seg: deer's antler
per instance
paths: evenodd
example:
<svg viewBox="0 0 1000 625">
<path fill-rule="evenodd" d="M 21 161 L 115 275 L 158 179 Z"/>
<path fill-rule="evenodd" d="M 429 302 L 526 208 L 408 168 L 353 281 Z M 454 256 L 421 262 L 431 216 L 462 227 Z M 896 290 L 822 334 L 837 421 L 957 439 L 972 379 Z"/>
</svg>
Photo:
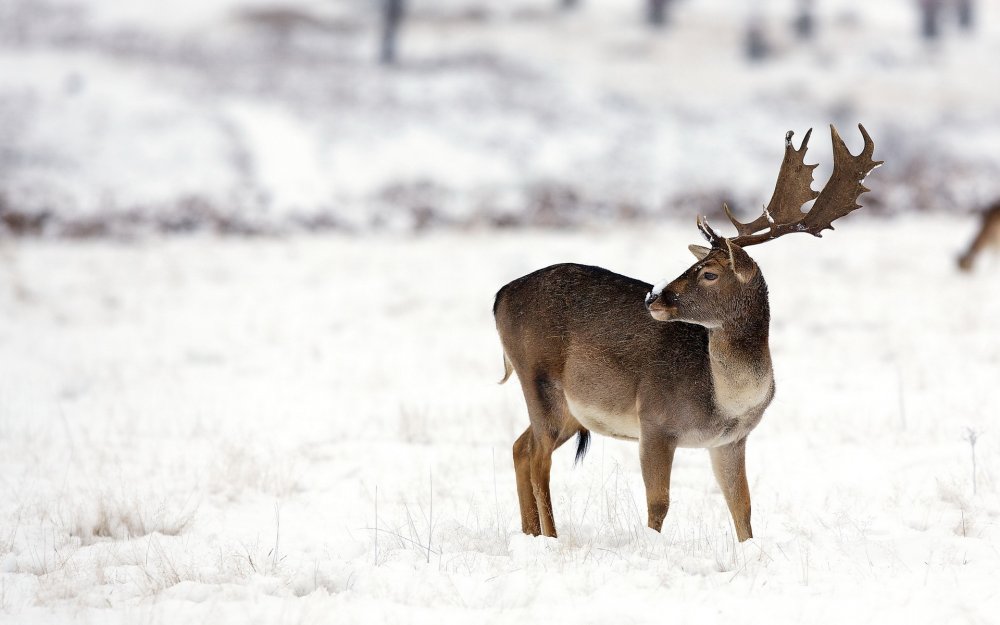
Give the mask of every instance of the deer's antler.
<svg viewBox="0 0 1000 625">
<path fill-rule="evenodd" d="M 730 238 L 730 242 L 742 247 L 762 243 L 793 232 L 807 232 L 819 237 L 824 229 L 833 229 L 832 222 L 861 207 L 857 202 L 861 194 L 870 191 L 862 183 L 867 175 L 883 162 L 872 160 L 874 144 L 863 125 L 859 124 L 859 129 L 864 139 L 864 148 L 857 157 L 851 154 L 836 129 L 831 125 L 834 161 L 833 173 L 821 193 L 811 189 L 813 165 L 806 165 L 803 161 L 812 129 L 806 134 L 797 150 L 792 143 L 793 131 L 787 131 L 785 139 L 785 152 L 772 197 L 760 216 L 751 222 L 744 224 L 735 219 L 728 206 L 724 206 L 725 212 L 737 230 L 738 236 Z M 706 238 L 715 246 L 721 244 L 723 238 L 709 226 L 704 217 L 698 217 L 698 227 Z M 800 210 L 803 204 L 815 199 L 815 204 L 806 214 Z"/>
</svg>

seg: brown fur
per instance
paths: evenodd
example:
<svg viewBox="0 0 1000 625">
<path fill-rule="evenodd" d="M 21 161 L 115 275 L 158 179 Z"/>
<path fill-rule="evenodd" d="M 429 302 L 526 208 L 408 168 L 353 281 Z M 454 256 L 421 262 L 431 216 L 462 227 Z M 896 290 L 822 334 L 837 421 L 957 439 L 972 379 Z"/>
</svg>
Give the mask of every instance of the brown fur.
<svg viewBox="0 0 1000 625">
<path fill-rule="evenodd" d="M 642 473 L 647 490 L 648 526 L 659 531 L 669 506 L 669 479 L 676 447 L 709 447 L 714 471 L 734 519 L 739 540 L 751 538 L 749 494 L 744 461 L 746 436 L 760 419 L 774 392 L 768 341 L 769 314 L 766 284 L 758 267 L 742 249 L 732 245 L 732 250 L 712 249 L 666 288 L 663 295 L 644 306 L 651 285 L 596 267 L 563 263 L 543 269 L 508 283 L 497 293 L 494 312 L 507 364 L 517 373 L 528 409 L 530 425 L 514 444 L 513 451 L 523 532 L 556 536 L 549 485 L 552 452 L 575 434 L 594 429 L 607 435 L 639 441 Z M 703 276 L 710 271 L 719 277 L 710 283 Z"/>
<path fill-rule="evenodd" d="M 958 259 L 958 265 L 960 269 L 967 272 L 972 270 L 976 257 L 986 248 L 1000 249 L 1000 200 L 983 212 L 980 227 L 969 247 Z"/>
</svg>

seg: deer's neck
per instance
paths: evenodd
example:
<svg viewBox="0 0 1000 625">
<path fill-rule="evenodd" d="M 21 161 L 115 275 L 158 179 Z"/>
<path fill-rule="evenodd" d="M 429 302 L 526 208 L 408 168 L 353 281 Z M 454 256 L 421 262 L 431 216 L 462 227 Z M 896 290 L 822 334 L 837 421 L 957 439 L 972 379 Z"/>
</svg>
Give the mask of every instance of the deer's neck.
<svg viewBox="0 0 1000 625">
<path fill-rule="evenodd" d="M 773 374 L 768 342 L 769 315 L 765 304 L 763 310 L 709 331 L 709 352 L 716 407 L 718 411 L 728 417 L 739 418 L 759 408 L 770 400 L 773 392 Z"/>
</svg>

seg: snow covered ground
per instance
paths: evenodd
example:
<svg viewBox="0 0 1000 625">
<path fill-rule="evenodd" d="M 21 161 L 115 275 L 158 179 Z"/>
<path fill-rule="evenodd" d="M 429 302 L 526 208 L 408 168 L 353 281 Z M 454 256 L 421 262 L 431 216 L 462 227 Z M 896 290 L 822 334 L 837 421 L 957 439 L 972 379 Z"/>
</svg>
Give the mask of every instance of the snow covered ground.
<svg viewBox="0 0 1000 625">
<path fill-rule="evenodd" d="M 291 230 L 325 227 L 404 230 L 444 224 L 522 223 L 553 224 L 648 214 L 686 216 L 693 205 L 752 207 L 768 190 L 784 131 L 865 122 L 888 162 L 870 210 L 964 212 L 1000 196 L 1000 90 L 990 87 L 1000 81 L 1000 0 L 977 0 L 978 29 L 962 37 L 951 20 L 939 44 L 929 49 L 917 38 L 916 0 L 818 1 L 818 37 L 808 44 L 795 41 L 788 26 L 798 2 L 787 0 L 740 4 L 725 0 L 678 0 L 671 28 L 659 32 L 642 24 L 640 0 L 585 0 L 572 13 L 557 10 L 557 0 L 411 0 L 412 15 L 402 31 L 400 66 L 388 70 L 375 64 L 378 17 L 372 0 L 88 0 L 1 0 L 0 5 L 0 211 L 47 233 L 86 235 L 154 229 Z M 747 63 L 742 52 L 748 10 L 758 10 L 774 53 L 765 63 Z"/>
<path fill-rule="evenodd" d="M 822 240 L 794 236 L 754 250 L 771 288 L 777 397 L 748 443 L 756 538 L 738 545 L 704 450 L 679 450 L 673 476 L 673 501 L 662 536 L 647 530 L 636 446 L 597 437 L 586 460 L 574 469 L 569 445 L 556 452 L 552 477 L 559 540 L 520 535 L 510 445 L 527 421 L 517 384 L 497 386 L 502 360 L 490 313 L 493 293 L 504 282 L 550 262 L 579 260 L 653 281 L 680 273 L 691 261 L 685 247 L 698 239 L 691 221 L 564 232 L 434 233 L 422 236 L 298 236 L 280 240 L 190 237 L 131 243 L 0 239 L 0 621 L 12 623 L 514 623 L 547 622 L 991 623 L 1000 607 L 995 573 L 1000 569 L 1000 441 L 997 428 L 1000 299 L 995 258 L 969 277 L 955 273 L 953 259 L 974 225 L 956 217 L 877 220 L 860 213 Z M 979 433 L 974 474 L 968 431 Z"/>
</svg>

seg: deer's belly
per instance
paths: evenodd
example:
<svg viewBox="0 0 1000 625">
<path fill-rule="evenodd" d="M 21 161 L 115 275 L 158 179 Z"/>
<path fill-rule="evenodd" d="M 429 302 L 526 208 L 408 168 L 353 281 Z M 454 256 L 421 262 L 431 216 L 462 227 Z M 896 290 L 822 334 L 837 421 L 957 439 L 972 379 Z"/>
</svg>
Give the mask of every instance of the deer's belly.
<svg viewBox="0 0 1000 625">
<path fill-rule="evenodd" d="M 616 412 L 575 400 L 567 395 L 566 399 L 570 412 L 579 423 L 589 430 L 607 436 L 627 440 L 639 440 L 639 422 L 638 415 L 625 412 Z"/>
<path fill-rule="evenodd" d="M 705 414 L 701 418 L 687 419 L 678 418 L 667 424 L 666 428 L 672 436 L 676 436 L 678 446 L 689 448 L 710 448 L 729 444 L 745 437 L 760 421 L 771 394 L 770 379 L 766 389 L 738 397 L 731 397 L 723 409 L 712 415 Z M 599 405 L 593 400 L 589 402 L 566 394 L 567 405 L 572 416 L 584 427 L 593 432 L 614 438 L 635 441 L 640 439 L 640 424 L 638 412 Z"/>
<path fill-rule="evenodd" d="M 745 437 L 760 422 L 762 410 L 733 418 L 720 417 L 700 423 L 690 423 L 671 432 L 677 437 L 677 446 L 688 448 L 710 448 L 729 444 Z M 634 413 L 613 411 L 576 400 L 567 396 L 567 403 L 571 414 L 581 425 L 591 431 L 602 435 L 625 440 L 636 441 L 640 439 L 640 428 L 638 415 Z"/>
<path fill-rule="evenodd" d="M 689 430 L 681 434 L 678 439 L 678 446 L 690 448 L 709 448 L 723 446 L 734 442 L 746 437 L 749 433 L 759 422 L 762 415 L 750 413 L 740 418 L 724 418 L 703 426 Z"/>
</svg>

